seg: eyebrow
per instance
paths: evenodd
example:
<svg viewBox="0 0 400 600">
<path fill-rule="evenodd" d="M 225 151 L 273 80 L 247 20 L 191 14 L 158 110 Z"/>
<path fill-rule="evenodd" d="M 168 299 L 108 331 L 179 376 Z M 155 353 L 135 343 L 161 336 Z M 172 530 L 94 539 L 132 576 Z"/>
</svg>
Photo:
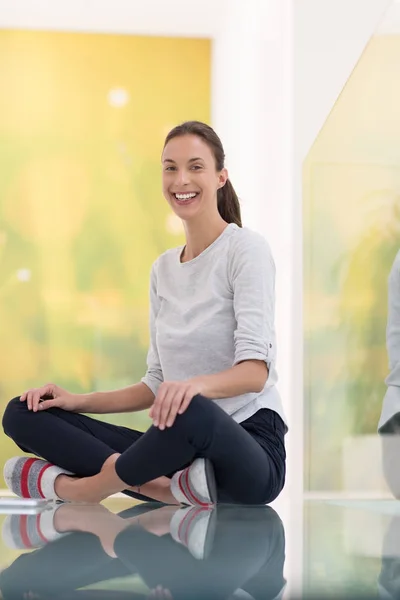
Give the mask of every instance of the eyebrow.
<svg viewBox="0 0 400 600">
<path fill-rule="evenodd" d="M 198 161 L 202 161 L 203 159 L 199 157 L 194 157 L 196 158 L 191 158 L 188 162 L 190 163 Z M 164 159 L 163 162 L 166 163 L 174 163 L 175 165 L 175 161 L 171 159 Z"/>
</svg>

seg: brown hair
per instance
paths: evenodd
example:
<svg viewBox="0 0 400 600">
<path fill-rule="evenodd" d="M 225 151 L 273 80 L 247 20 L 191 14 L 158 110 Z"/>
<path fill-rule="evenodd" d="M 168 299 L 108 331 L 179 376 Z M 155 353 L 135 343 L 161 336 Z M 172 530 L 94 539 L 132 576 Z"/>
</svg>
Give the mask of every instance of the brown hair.
<svg viewBox="0 0 400 600">
<path fill-rule="evenodd" d="M 187 121 L 173 128 L 168 134 L 165 141 L 164 147 L 174 138 L 186 135 L 195 135 L 201 139 L 208 145 L 214 156 L 217 171 L 223 171 L 225 160 L 225 155 L 221 140 L 213 129 L 206 124 L 198 121 Z M 228 179 L 223 187 L 218 190 L 217 194 L 218 210 L 222 218 L 228 223 L 236 223 L 240 228 L 242 226 L 240 205 L 238 197 L 229 179 Z"/>
</svg>

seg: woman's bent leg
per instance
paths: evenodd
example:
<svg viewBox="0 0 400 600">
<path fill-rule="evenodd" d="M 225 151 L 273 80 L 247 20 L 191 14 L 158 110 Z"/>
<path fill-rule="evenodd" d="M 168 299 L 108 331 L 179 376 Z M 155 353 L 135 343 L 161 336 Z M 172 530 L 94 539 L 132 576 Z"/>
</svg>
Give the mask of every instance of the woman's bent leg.
<svg viewBox="0 0 400 600">
<path fill-rule="evenodd" d="M 81 477 L 94 475 L 98 473 L 107 459 L 115 453 L 122 453 L 139 439 L 143 433 L 96 420 L 87 416 L 54 408 L 45 411 L 34 413 L 28 410 L 25 402 L 21 402 L 18 397 L 10 401 L 3 416 L 3 427 L 5 432 L 22 450 L 29 452 L 76 474 Z"/>
<path fill-rule="evenodd" d="M 107 460 L 116 453 L 121 454 L 139 439 L 144 433 L 97 420 L 87 416 L 70 412 L 57 408 L 35 413 L 27 409 L 26 402 L 22 402 L 17 397 L 10 401 L 3 416 L 3 427 L 6 434 L 24 451 L 35 455 L 74 473 L 80 477 L 86 477 L 98 474 Z M 131 490 L 124 490 L 125 495 L 141 500 L 152 500 L 152 498 L 135 492 Z"/>
<path fill-rule="evenodd" d="M 139 440 L 119 457 L 115 464 L 116 473 L 121 480 L 131 486 L 140 485 L 164 475 L 178 470 L 198 457 L 208 458 L 214 467 L 218 491 L 218 501 L 242 504 L 262 504 L 273 501 L 282 490 L 285 464 L 284 455 L 280 458 L 264 449 L 244 427 L 237 423 L 212 401 L 201 396 L 195 396 L 184 414 L 178 416 L 173 426 L 162 431 L 152 426 Z M 144 462 L 142 456 L 147 456 Z"/>
</svg>

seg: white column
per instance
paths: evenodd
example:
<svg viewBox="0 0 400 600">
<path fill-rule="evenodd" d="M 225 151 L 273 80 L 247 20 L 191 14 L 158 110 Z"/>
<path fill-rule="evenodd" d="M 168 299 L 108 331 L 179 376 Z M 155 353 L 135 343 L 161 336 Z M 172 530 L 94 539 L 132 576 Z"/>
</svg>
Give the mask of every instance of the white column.
<svg viewBox="0 0 400 600">
<path fill-rule="evenodd" d="M 244 11 L 243 0 L 230 0 L 220 31 L 213 45 L 212 98 L 212 121 L 225 146 L 227 167 L 233 184 L 241 200 L 244 224 L 265 235 L 272 247 L 277 268 L 277 314 L 279 386 L 287 415 L 290 420 L 293 376 L 292 369 L 291 301 L 293 297 L 293 263 L 291 255 L 293 246 L 292 141 L 292 32 L 290 0 L 248 0 Z"/>
<path fill-rule="evenodd" d="M 213 47 L 212 102 L 212 122 L 224 144 L 227 158 L 226 163 L 233 184 L 241 200 L 244 225 L 264 234 L 272 247 L 277 269 L 276 296 L 277 300 L 276 315 L 278 354 L 279 389 L 291 429 L 287 437 L 288 469 L 286 491 L 278 504 L 284 516 L 288 543 L 286 566 L 290 587 L 295 596 L 301 584 L 302 569 L 301 550 L 302 546 L 303 426 L 296 403 L 302 408 L 302 357 L 303 337 L 301 317 L 302 311 L 301 234 L 302 226 L 301 207 L 294 207 L 293 180 L 293 43 L 292 0 L 230 0 Z"/>
</svg>

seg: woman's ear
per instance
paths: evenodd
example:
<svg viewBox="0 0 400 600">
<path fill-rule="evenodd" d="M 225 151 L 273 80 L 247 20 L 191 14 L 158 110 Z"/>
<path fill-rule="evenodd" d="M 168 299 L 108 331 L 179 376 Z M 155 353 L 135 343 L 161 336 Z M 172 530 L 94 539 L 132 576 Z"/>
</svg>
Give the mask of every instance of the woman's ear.
<svg viewBox="0 0 400 600">
<path fill-rule="evenodd" d="M 218 179 L 219 177 L 219 188 L 222 188 L 226 183 L 229 177 L 228 172 L 226 168 L 224 168 L 219 174 Z"/>
</svg>

